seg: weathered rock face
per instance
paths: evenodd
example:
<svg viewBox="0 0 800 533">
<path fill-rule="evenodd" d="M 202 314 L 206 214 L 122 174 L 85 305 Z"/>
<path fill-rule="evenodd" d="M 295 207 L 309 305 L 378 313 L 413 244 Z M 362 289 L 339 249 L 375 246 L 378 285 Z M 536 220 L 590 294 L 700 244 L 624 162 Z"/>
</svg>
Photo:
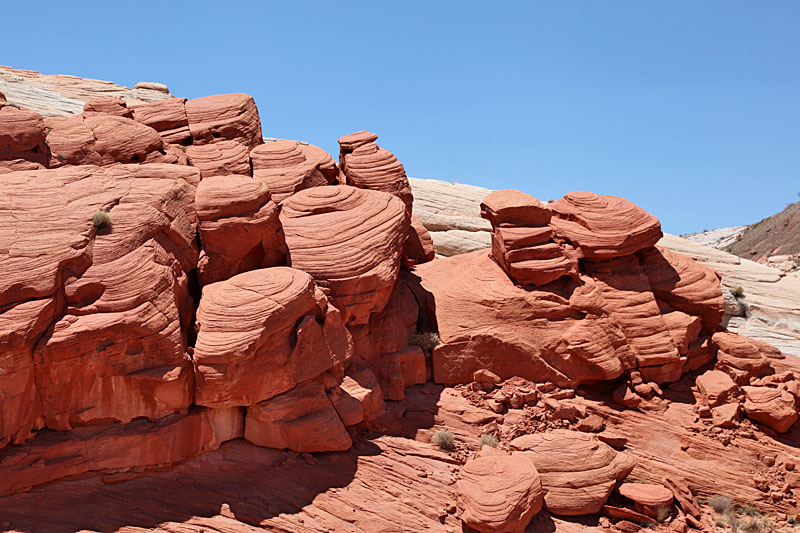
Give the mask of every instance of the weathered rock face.
<svg viewBox="0 0 800 533">
<path fill-rule="evenodd" d="M 626 366 L 636 366 L 619 325 L 604 312 L 602 296 L 595 282 L 585 275 L 578 281 L 562 278 L 544 287 L 525 290 L 517 287 L 484 250 L 418 265 L 415 273 L 421 280 L 421 288 L 430 295 L 423 305 L 424 313 L 434 322 L 431 326 L 438 331 L 442 344 L 433 351 L 433 378 L 439 383 L 466 383 L 471 381 L 475 370 L 488 369 L 504 379 L 515 375 L 534 380 L 570 384 L 617 378 Z"/>
<path fill-rule="evenodd" d="M 331 156 L 320 148 L 309 145 L 302 145 L 292 140 L 281 140 L 274 142 L 267 143 L 254 148 L 250 153 L 254 179 L 264 183 L 268 188 L 275 201 L 279 202 L 300 191 L 312 187 L 332 184 L 336 176 L 336 167 Z"/>
<path fill-rule="evenodd" d="M 538 473 L 531 460 L 523 454 L 508 455 L 503 452 L 482 452 L 478 456 L 467 461 L 461 470 L 455 488 L 462 521 L 470 527 L 484 533 L 505 532 L 522 532 L 536 513 L 541 509 L 543 500 L 542 484 Z"/>
<path fill-rule="evenodd" d="M 136 106 L 131 109 L 135 120 L 156 130 L 161 136 L 165 143 L 178 144 L 185 144 L 191 141 L 191 136 L 185 106 L 186 98 L 169 98 L 167 99 Z"/>
<path fill-rule="evenodd" d="M 110 96 L 105 97 L 99 97 L 88 101 L 84 106 L 84 115 L 96 114 L 97 113 L 118 116 L 131 119 L 134 116 L 132 110 L 127 107 L 127 103 L 122 98 Z"/>
<path fill-rule="evenodd" d="M 412 206 L 413 199 L 404 167 L 391 152 L 376 145 L 377 135 L 366 131 L 361 131 L 339 138 L 340 150 L 340 165 L 342 172 L 346 175 L 347 184 L 355 187 L 386 192 L 394 195 L 401 199 L 410 213 Z"/>
<path fill-rule="evenodd" d="M 196 404 L 216 407 L 242 405 L 251 406 L 291 389 L 296 384 L 313 378 L 345 360 L 351 347 L 339 313 L 333 306 L 327 305 L 325 297 L 315 294 L 314 282 L 309 274 L 288 267 L 275 267 L 247 272 L 205 287 L 197 314 L 199 329 L 194 353 L 197 381 Z M 235 315 L 230 313 L 231 308 L 238 309 Z"/>
<path fill-rule="evenodd" d="M 195 198 L 195 204 L 199 225 L 199 234 L 203 250 L 198 261 L 198 277 L 201 285 L 225 280 L 239 273 L 263 267 L 282 265 L 285 261 L 286 249 L 278 214 L 278 207 L 271 200 L 269 191 L 265 185 L 247 176 L 232 175 L 207 177 L 199 184 Z"/>
<path fill-rule="evenodd" d="M 192 145 L 185 148 L 186 155 L 190 164 L 200 169 L 202 177 L 236 175 L 250 175 L 250 167 L 247 146 L 234 140 L 222 140 L 209 144 Z"/>
<path fill-rule="evenodd" d="M 390 194 L 344 186 L 323 186 L 304 190 L 285 200 L 280 215 L 288 250 L 288 265 L 310 273 L 330 298 L 334 306 L 341 310 L 347 324 L 366 324 L 371 313 L 379 311 L 386 305 L 398 274 L 403 246 L 409 225 L 409 216 L 403 204 Z"/>
<path fill-rule="evenodd" d="M 257 404 L 248 408 L 245 427 L 245 439 L 255 444 L 275 448 L 287 448 L 300 452 L 316 452 L 343 451 L 349 449 L 352 443 L 343 423 L 327 396 L 321 379 L 313 379 L 298 385 L 289 391 Z"/>
<path fill-rule="evenodd" d="M 45 125 L 44 120 L 39 114 L 29 110 L 21 109 L 10 106 L 0 106 L 0 168 L 5 167 L 15 160 L 21 160 L 44 165 L 47 161 L 47 148 L 45 142 Z"/>
<path fill-rule="evenodd" d="M 573 249 L 568 245 L 556 243 L 553 228 L 549 225 L 552 213 L 549 208 L 530 195 L 512 190 L 504 190 L 491 193 L 481 202 L 481 215 L 492 223 L 492 256 L 503 268 L 509 276 L 521 285 L 541 286 L 567 275 L 578 276 L 578 263 Z"/>
<path fill-rule="evenodd" d="M 788 430 L 799 417 L 795 403 L 795 397 L 787 391 L 768 387 L 760 387 L 744 386 L 742 389 L 746 397 L 744 409 L 748 417 L 781 433 Z"/>
<path fill-rule="evenodd" d="M 0 182 L 4 203 L 0 217 L 4 217 L 0 263 L 5 274 L 0 290 L 0 322 L 12 349 L 3 351 L 3 440 L 23 441 L 41 413 L 48 427 L 56 429 L 115 420 L 126 422 L 140 416 L 156 419 L 189 407 L 193 394 L 191 366 L 185 353 L 184 330 L 192 316 L 187 274 L 196 264 L 197 256 L 194 235 L 196 225 L 192 199 L 197 176 L 194 169 L 164 165 L 104 167 L 80 167 L 5 174 Z M 98 230 L 92 226 L 92 214 L 106 209 L 112 225 Z M 12 215 L 22 212 L 31 214 L 25 218 Z"/>
<path fill-rule="evenodd" d="M 578 191 L 569 193 L 549 206 L 553 213 L 552 224 L 555 228 L 557 234 L 568 239 L 582 257 L 593 259 L 608 259 L 630 254 L 644 248 L 654 246 L 662 235 L 658 219 L 625 199 L 619 197 L 598 195 L 588 192 Z"/>
<path fill-rule="evenodd" d="M 190 133 L 195 144 L 211 144 L 221 140 L 233 140 L 241 143 L 248 148 L 253 148 L 263 143 L 260 120 L 255 102 L 251 96 L 240 93 L 209 96 L 186 101 L 185 108 Z"/>
<path fill-rule="evenodd" d="M 526 435 L 513 440 L 511 445 L 530 458 L 539 473 L 545 494 L 544 499 L 546 508 L 552 513 L 572 516 L 598 512 L 606 502 L 617 481 L 624 479 L 632 470 L 636 463 L 634 459 L 623 453 L 615 451 L 592 435 L 584 433 L 561 430 L 555 430 L 545 433 Z"/>
<path fill-rule="evenodd" d="M 133 120 L 119 116 L 91 113 L 69 117 L 54 117 L 46 120 L 47 135 L 46 140 L 50 153 L 48 168 L 55 168 L 67 165 L 89 165 L 105 166 L 117 163 L 143 163 L 149 154 L 163 149 L 163 141 L 155 130 Z"/>
</svg>

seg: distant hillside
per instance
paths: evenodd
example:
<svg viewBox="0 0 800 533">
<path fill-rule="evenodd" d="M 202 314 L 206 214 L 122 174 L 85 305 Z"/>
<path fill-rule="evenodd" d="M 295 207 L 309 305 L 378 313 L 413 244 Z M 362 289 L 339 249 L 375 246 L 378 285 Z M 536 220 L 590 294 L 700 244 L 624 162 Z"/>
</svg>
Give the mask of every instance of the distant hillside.
<svg viewBox="0 0 800 533">
<path fill-rule="evenodd" d="M 782 211 L 748 227 L 740 233 L 732 243 L 727 247 L 727 251 L 741 257 L 761 262 L 765 261 L 767 257 L 800 254 L 800 202 L 795 202 Z"/>
</svg>

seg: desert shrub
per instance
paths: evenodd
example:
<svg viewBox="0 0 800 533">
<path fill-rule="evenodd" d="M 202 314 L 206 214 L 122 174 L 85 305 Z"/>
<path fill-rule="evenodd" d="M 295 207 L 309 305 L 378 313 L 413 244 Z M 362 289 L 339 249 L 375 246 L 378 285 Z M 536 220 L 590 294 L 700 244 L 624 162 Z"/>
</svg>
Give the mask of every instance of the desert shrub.
<svg viewBox="0 0 800 533">
<path fill-rule="evenodd" d="M 409 340 L 409 344 L 420 347 L 425 355 L 429 357 L 432 353 L 432 350 L 440 343 L 440 339 L 438 333 L 434 332 L 419 332 L 411 337 Z"/>
<path fill-rule="evenodd" d="M 110 213 L 103 211 L 99 211 L 93 214 L 92 220 L 93 224 L 96 229 L 99 229 L 111 227 L 112 223 Z"/>
<path fill-rule="evenodd" d="M 491 434 L 485 434 L 480 437 L 479 442 L 479 449 L 486 445 L 492 447 L 497 448 L 499 442 L 498 438 Z"/>
<path fill-rule="evenodd" d="M 736 287 L 730 290 L 731 294 L 736 298 L 740 298 L 744 296 L 744 291 L 743 287 L 739 286 Z"/>
<path fill-rule="evenodd" d="M 739 512 L 748 516 L 755 517 L 760 517 L 761 515 L 755 508 L 750 505 L 747 504 L 739 506 Z"/>
<path fill-rule="evenodd" d="M 659 505 L 655 511 L 655 518 L 658 523 L 663 523 L 672 513 L 669 505 Z"/>
<path fill-rule="evenodd" d="M 446 430 L 439 430 L 434 433 L 432 438 L 432 442 L 441 449 L 446 450 L 450 450 L 454 449 L 454 435 L 450 431 Z"/>
<path fill-rule="evenodd" d="M 732 508 L 732 498 L 728 496 L 720 495 L 715 495 L 708 499 L 708 505 L 712 507 L 717 513 L 724 514 Z"/>
</svg>

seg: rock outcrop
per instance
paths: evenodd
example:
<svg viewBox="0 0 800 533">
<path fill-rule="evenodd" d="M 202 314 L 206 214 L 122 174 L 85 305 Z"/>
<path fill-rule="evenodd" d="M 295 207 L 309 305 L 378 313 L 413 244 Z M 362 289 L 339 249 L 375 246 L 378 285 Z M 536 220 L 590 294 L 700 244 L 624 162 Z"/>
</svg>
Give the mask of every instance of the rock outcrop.
<svg viewBox="0 0 800 533">
<path fill-rule="evenodd" d="M 288 140 L 281 140 L 260 145 L 250 152 L 254 179 L 264 183 L 277 203 L 300 191 L 312 187 L 332 184 L 337 174 L 336 167 L 331 156 L 320 148 Z"/>
<path fill-rule="evenodd" d="M 624 453 L 617 452 L 591 434 L 561 430 L 556 430 L 546 433 L 526 435 L 518 438 L 511 442 L 512 447 L 520 450 L 532 461 L 539 473 L 545 493 L 544 500 L 546 508 L 552 513 L 572 516 L 598 512 L 606 502 L 617 482 L 625 478 L 634 468 L 636 461 Z"/>
<path fill-rule="evenodd" d="M 488 448 L 486 452 L 481 452 L 478 456 L 467 461 L 460 471 L 455 487 L 461 518 L 464 524 L 483 533 L 506 532 L 523 532 L 533 516 L 541 510 L 543 499 L 542 484 L 538 473 L 531 460 L 522 454 L 510 455 L 503 452 L 490 452 Z"/>
</svg>

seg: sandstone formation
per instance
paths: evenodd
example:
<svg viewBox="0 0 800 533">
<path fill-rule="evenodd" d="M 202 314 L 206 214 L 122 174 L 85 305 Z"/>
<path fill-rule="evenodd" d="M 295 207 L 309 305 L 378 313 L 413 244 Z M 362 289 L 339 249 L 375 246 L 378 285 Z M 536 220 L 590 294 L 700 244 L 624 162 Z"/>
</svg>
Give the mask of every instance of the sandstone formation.
<svg viewBox="0 0 800 533">
<path fill-rule="evenodd" d="M 546 508 L 554 514 L 569 515 L 580 515 L 598 512 L 606 502 L 617 481 L 624 479 L 634 468 L 636 461 L 623 453 L 616 452 L 591 434 L 559 430 L 551 432 L 521 436 L 510 443 L 515 448 L 524 451 L 524 455 L 530 458 L 539 473 L 545 493 L 544 499 Z"/>
<path fill-rule="evenodd" d="M 0 101 L 0 424 L 0 525 L 8 530 L 199 530 L 372 531 L 381 530 L 577 531 L 592 523 L 616 531 L 632 531 L 667 508 L 673 513 L 659 529 L 711 529 L 713 511 L 694 497 L 730 493 L 786 524 L 800 506 L 797 447 L 800 364 L 768 343 L 726 330 L 728 313 L 747 307 L 740 293 L 725 299 L 716 270 L 658 244 L 660 226 L 656 218 L 622 199 L 579 192 L 546 204 L 518 191 L 483 192 L 473 187 L 450 203 L 469 212 L 448 211 L 446 193 L 465 188 L 440 182 L 416 197 L 418 219 L 411 215 L 411 195 L 402 165 L 366 131 L 341 138 L 341 169 L 324 150 L 296 141 L 263 141 L 255 102 L 245 94 L 220 95 L 192 100 L 171 97 L 159 84 L 140 84 L 134 92 L 159 96 L 160 102 L 132 101 L 110 87 L 107 94 L 87 91 L 72 116 L 52 118 Z M 466 234 L 462 244 L 483 247 L 449 258 L 433 258 L 442 238 L 457 252 L 456 231 Z M 790 316 L 787 296 L 769 301 L 777 316 Z M 741 274 L 762 282 L 768 269 Z"/>
<path fill-rule="evenodd" d="M 194 353 L 197 381 L 196 403 L 213 407 L 257 404 L 290 389 L 297 384 L 316 377 L 333 366 L 344 362 L 347 352 L 346 332 L 337 309 L 326 304 L 324 295 L 318 302 L 314 282 L 309 274 L 286 266 L 249 271 L 204 287 L 197 314 L 199 329 Z M 230 308 L 237 308 L 237 315 L 231 315 Z"/>
<path fill-rule="evenodd" d="M 398 273 L 403 245 L 409 225 L 409 216 L 402 203 L 390 194 L 344 186 L 323 186 L 301 191 L 284 201 L 280 216 L 287 244 L 289 265 L 309 273 L 326 292 L 334 306 L 341 310 L 347 324 L 366 324 L 371 313 L 379 311 L 386 305 Z"/>
<path fill-rule="evenodd" d="M 530 459 L 522 454 L 508 455 L 503 452 L 490 453 L 488 450 L 467 461 L 460 471 L 455 487 L 462 520 L 466 525 L 483 533 L 506 532 L 523 532 L 535 513 L 541 509 L 543 500 L 542 484 L 537 471 Z"/>
<path fill-rule="evenodd" d="M 279 202 L 300 191 L 312 187 L 332 184 L 336 176 L 336 168 L 332 158 L 327 152 L 315 146 L 299 144 L 295 141 L 281 140 L 274 142 L 267 143 L 254 148 L 250 153 L 254 179 L 262 182 L 266 185 L 275 201 Z"/>
<path fill-rule="evenodd" d="M 198 219 L 198 231 L 203 249 L 198 260 L 198 276 L 201 285 L 222 281 L 242 272 L 259 268 L 284 264 L 286 252 L 282 229 L 278 217 L 278 208 L 271 200 L 270 193 L 265 185 L 247 176 L 232 175 L 207 177 L 199 184 L 195 197 L 195 207 Z"/>
<path fill-rule="evenodd" d="M 368 189 L 386 192 L 394 195 L 401 199 L 410 213 L 413 199 L 407 177 L 403 166 L 392 153 L 380 147 L 376 143 L 378 136 L 372 132 L 361 131 L 339 138 L 340 150 L 340 167 L 346 178 L 346 184 L 359 188 Z"/>
</svg>

